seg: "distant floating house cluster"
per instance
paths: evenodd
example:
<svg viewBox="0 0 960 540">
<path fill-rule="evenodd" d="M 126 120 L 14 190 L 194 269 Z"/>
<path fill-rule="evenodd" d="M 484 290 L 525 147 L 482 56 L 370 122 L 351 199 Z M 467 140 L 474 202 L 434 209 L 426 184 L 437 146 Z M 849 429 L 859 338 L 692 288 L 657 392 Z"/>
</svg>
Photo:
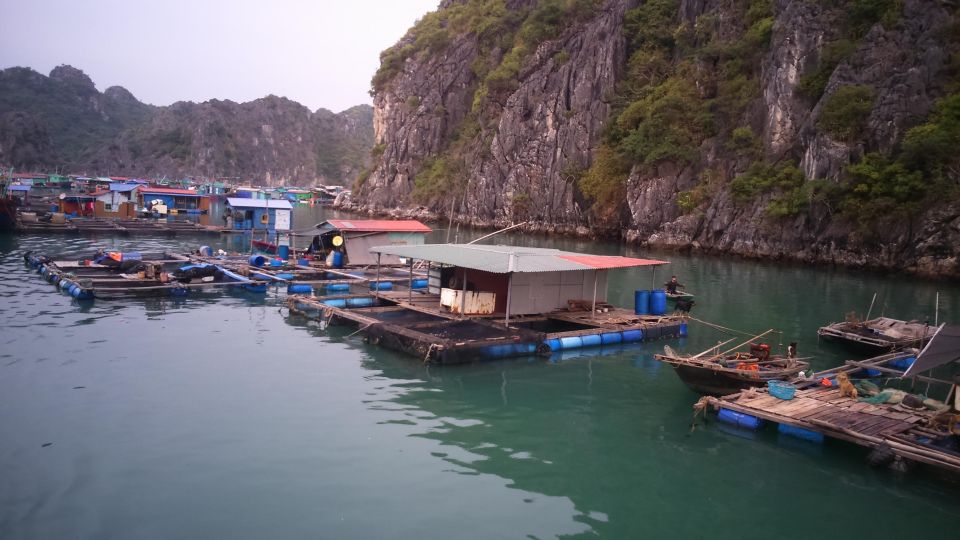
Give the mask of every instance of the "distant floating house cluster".
<svg viewBox="0 0 960 540">
<path fill-rule="evenodd" d="M 323 186 L 312 188 L 288 187 L 262 187 L 239 184 L 236 179 L 147 179 L 115 176 L 99 177 L 38 173 L 18 173 L 0 171 L 0 197 L 12 201 L 21 212 L 36 215 L 61 214 L 67 217 L 85 217 L 126 219 L 149 216 L 160 217 L 175 214 L 207 214 L 213 201 L 229 199 L 280 200 L 295 204 L 331 204 L 342 193 L 350 191 L 341 186 Z"/>
</svg>

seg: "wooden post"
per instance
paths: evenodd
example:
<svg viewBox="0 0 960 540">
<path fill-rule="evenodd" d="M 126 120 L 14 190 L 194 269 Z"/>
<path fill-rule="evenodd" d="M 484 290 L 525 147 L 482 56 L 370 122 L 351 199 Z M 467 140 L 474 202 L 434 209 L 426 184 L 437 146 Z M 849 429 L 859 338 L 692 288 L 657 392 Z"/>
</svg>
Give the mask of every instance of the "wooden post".
<svg viewBox="0 0 960 540">
<path fill-rule="evenodd" d="M 409 263 L 409 285 L 408 298 L 408 302 L 412 303 L 413 277 L 413 260 L 414 259 L 410 258 Z"/>
<path fill-rule="evenodd" d="M 594 270 L 593 295 L 592 299 L 591 318 L 595 318 L 596 310 L 596 300 L 597 286 L 598 276 L 599 270 Z"/>
<path fill-rule="evenodd" d="M 377 252 L 377 262 L 376 273 L 375 288 L 374 292 L 376 297 L 379 297 L 379 291 L 380 293 L 379 286 L 380 269 L 381 263 L 381 253 Z"/>
<path fill-rule="evenodd" d="M 656 266 L 655 265 L 651 267 L 651 274 L 652 278 L 651 283 L 651 292 L 656 289 L 656 283 L 655 285 L 656 280 L 655 275 L 656 270 Z"/>
<path fill-rule="evenodd" d="M 465 317 L 465 307 L 467 287 L 467 272 L 465 267 L 463 270 L 463 283 L 461 297 L 461 313 L 460 311 L 461 318 Z"/>
<path fill-rule="evenodd" d="M 510 307 L 511 297 L 512 281 L 512 277 L 513 273 L 512 272 L 508 274 L 508 283 L 506 303 L 505 314 L 505 318 L 504 322 L 505 326 L 509 326 Z"/>
</svg>

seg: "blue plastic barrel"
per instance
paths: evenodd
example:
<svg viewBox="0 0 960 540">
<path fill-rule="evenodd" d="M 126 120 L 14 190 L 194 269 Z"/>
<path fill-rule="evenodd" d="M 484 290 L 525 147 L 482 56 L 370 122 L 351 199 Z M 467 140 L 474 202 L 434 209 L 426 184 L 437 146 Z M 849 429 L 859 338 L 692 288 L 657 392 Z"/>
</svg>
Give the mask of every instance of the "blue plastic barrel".
<svg viewBox="0 0 960 540">
<path fill-rule="evenodd" d="M 281 267 L 284 265 L 284 261 L 280 259 L 276 259 L 272 258 L 270 260 L 270 267 Z"/>
<path fill-rule="evenodd" d="M 278 248 L 278 257 L 281 259 L 285 260 L 289 259 L 289 246 L 285 245 L 279 245 Z"/>
<path fill-rule="evenodd" d="M 802 428 L 797 427 L 786 424 L 778 424 L 778 432 L 812 442 L 821 443 L 824 441 L 824 434 Z"/>
<path fill-rule="evenodd" d="M 577 336 L 573 336 L 571 337 L 563 337 L 559 339 L 561 348 L 562 350 L 566 350 L 579 348 L 583 348 L 583 342 L 581 337 Z"/>
<path fill-rule="evenodd" d="M 582 344 L 583 347 L 592 347 L 601 345 L 602 341 L 600 334 L 594 334 L 592 335 L 587 335 L 581 336 Z"/>
<path fill-rule="evenodd" d="M 667 309 L 667 300 L 666 291 L 661 289 L 657 289 L 650 292 L 649 303 L 649 313 L 653 315 L 662 315 L 666 313 Z"/>
<path fill-rule="evenodd" d="M 295 279 L 296 275 L 289 273 L 277 273 L 275 276 L 276 278 L 284 280 L 291 280 Z"/>
<path fill-rule="evenodd" d="M 602 345 L 605 345 L 621 343 L 623 339 L 622 333 L 618 332 L 608 332 L 600 335 Z"/>
<path fill-rule="evenodd" d="M 493 345 L 482 348 L 482 351 L 484 356 L 488 358 L 504 358 L 512 355 L 513 353 L 511 345 Z"/>
<path fill-rule="evenodd" d="M 260 267 L 265 264 L 266 260 L 263 256 L 259 255 L 252 255 L 249 259 L 249 264 L 253 266 Z"/>
<path fill-rule="evenodd" d="M 209 246 L 203 245 L 205 246 L 200 246 L 199 250 L 198 250 L 202 256 L 211 256 L 213 255 L 213 251 L 211 247 Z"/>
<path fill-rule="evenodd" d="M 324 300 L 322 303 L 329 306 L 341 308 L 346 307 L 346 299 L 341 298 L 337 299 L 332 299 Z"/>
<path fill-rule="evenodd" d="M 342 292 L 350 290 L 350 285 L 346 283 L 337 283 L 335 284 L 329 284 L 325 285 L 325 290 L 328 292 Z"/>
<path fill-rule="evenodd" d="M 341 268 L 343 265 L 343 253 L 339 251 L 334 251 L 332 261 L 334 268 Z"/>
<path fill-rule="evenodd" d="M 428 286 L 428 279 L 416 279 L 412 280 L 412 288 L 415 289 L 420 289 L 427 288 Z"/>
<path fill-rule="evenodd" d="M 301 266 L 310 266 L 310 260 L 305 258 L 300 258 L 302 259 L 298 259 L 297 264 Z"/>
<path fill-rule="evenodd" d="M 907 369 L 915 363 L 916 359 L 913 355 L 909 357 L 896 359 L 889 362 L 889 366 L 899 369 L 903 370 Z"/>
<path fill-rule="evenodd" d="M 312 292 L 312 286 L 305 284 L 292 284 L 287 287 L 287 292 L 291 294 L 308 294 Z"/>
<path fill-rule="evenodd" d="M 267 283 L 247 283 L 241 286 L 246 290 L 250 292 L 257 293 L 266 293 L 268 289 Z"/>
<path fill-rule="evenodd" d="M 375 299 L 371 297 L 355 297 L 346 299 L 346 307 L 371 307 L 375 305 Z"/>
<path fill-rule="evenodd" d="M 547 346 L 550 348 L 551 352 L 558 352 L 563 349 L 560 340 L 556 338 L 554 338 L 546 341 Z"/>
<path fill-rule="evenodd" d="M 183 297 L 188 295 L 189 289 L 182 287 L 176 287 L 169 289 L 169 295 L 175 297 Z"/>
<path fill-rule="evenodd" d="M 393 282 L 370 282 L 370 290 L 375 291 L 387 291 L 393 289 Z"/>
<path fill-rule="evenodd" d="M 761 420 L 754 416 L 738 412 L 725 408 L 721 408 L 718 414 L 718 420 L 738 427 L 755 430 L 759 428 L 761 424 Z"/>
<path fill-rule="evenodd" d="M 680 324 L 679 332 L 679 336 L 682 338 L 688 336 L 688 329 L 687 324 L 688 323 L 684 322 Z"/>
<path fill-rule="evenodd" d="M 535 354 L 537 350 L 537 343 L 517 343 L 512 346 L 513 354 L 520 355 L 528 355 Z"/>
<path fill-rule="evenodd" d="M 646 290 L 635 290 L 635 314 L 644 315 L 649 313 L 649 303 L 650 291 Z"/>
<path fill-rule="evenodd" d="M 628 330 L 622 332 L 622 342 L 627 343 L 643 341 L 643 331 L 639 329 L 635 330 Z"/>
</svg>

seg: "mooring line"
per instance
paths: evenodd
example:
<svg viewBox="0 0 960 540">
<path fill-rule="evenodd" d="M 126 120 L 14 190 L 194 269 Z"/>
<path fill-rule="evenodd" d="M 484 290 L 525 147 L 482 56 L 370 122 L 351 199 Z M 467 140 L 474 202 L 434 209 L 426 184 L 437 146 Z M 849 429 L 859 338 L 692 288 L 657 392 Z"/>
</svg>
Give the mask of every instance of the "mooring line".
<svg viewBox="0 0 960 540">
<path fill-rule="evenodd" d="M 748 336 L 753 336 L 757 335 L 754 333 L 742 331 L 726 327 L 712 323 L 690 316 L 690 320 L 692 320 L 713 328 L 720 330 L 743 335 Z M 773 331 L 782 335 L 782 332 L 778 330 Z"/>
</svg>

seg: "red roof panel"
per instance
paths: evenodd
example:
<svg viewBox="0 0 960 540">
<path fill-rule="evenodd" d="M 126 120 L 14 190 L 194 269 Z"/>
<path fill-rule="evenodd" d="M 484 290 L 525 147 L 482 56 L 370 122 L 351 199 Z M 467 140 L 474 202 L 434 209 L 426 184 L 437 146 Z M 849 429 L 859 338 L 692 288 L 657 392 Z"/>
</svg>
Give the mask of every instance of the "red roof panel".
<svg viewBox="0 0 960 540">
<path fill-rule="evenodd" d="M 369 232 L 413 232 L 428 233 L 433 230 L 426 225 L 416 220 L 353 220 L 333 219 L 326 222 L 335 228 L 346 231 Z"/>
<path fill-rule="evenodd" d="M 587 266 L 596 269 L 606 269 L 645 266 L 651 266 L 668 264 L 667 261 L 633 258 L 629 257 L 615 256 L 585 255 L 558 255 L 559 258 Z"/>
</svg>

